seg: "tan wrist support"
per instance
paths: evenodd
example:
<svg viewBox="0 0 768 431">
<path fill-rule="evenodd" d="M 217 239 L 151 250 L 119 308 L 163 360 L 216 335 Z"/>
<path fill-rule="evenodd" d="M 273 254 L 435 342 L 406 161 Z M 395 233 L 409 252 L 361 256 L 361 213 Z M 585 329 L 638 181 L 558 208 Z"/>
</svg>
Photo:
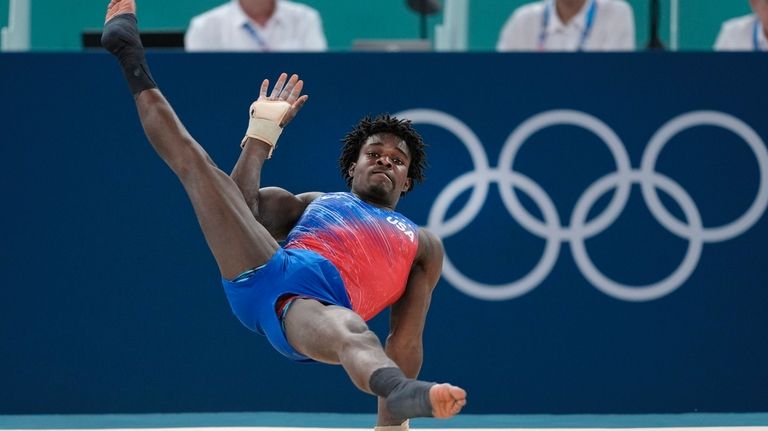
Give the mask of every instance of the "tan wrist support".
<svg viewBox="0 0 768 431">
<path fill-rule="evenodd" d="M 282 101 L 257 100 L 253 102 L 250 108 L 250 114 L 249 125 L 244 138 L 241 142 L 241 148 L 245 145 L 247 138 L 252 138 L 260 140 L 271 146 L 268 158 L 271 158 L 278 139 L 283 130 L 280 124 L 291 107 L 288 102 Z"/>
</svg>

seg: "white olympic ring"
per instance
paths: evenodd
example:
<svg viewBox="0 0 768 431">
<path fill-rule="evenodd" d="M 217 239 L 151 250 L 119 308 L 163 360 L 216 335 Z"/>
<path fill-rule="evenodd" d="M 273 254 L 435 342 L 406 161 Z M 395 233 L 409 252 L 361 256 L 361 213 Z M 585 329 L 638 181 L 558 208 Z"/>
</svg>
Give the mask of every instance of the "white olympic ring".
<svg viewBox="0 0 768 431">
<path fill-rule="evenodd" d="M 649 301 L 663 297 L 680 287 L 696 269 L 704 243 L 727 241 L 744 233 L 762 217 L 768 205 L 768 151 L 762 139 L 751 127 L 736 117 L 717 111 L 695 111 L 680 115 L 667 122 L 652 137 L 643 155 L 640 168 L 632 169 L 629 156 L 621 140 L 612 129 L 600 120 L 586 113 L 570 110 L 552 110 L 535 115 L 525 121 L 513 131 L 505 143 L 500 154 L 498 167 L 492 169 L 480 140 L 469 127 L 460 120 L 444 112 L 427 109 L 412 109 L 395 114 L 418 124 L 427 124 L 443 128 L 457 137 L 468 149 L 475 170 L 452 180 L 438 196 L 429 212 L 427 227 L 442 239 L 456 234 L 472 222 L 482 209 L 491 183 L 498 183 L 502 201 L 514 220 L 531 233 L 546 241 L 543 255 L 533 269 L 519 280 L 499 285 L 484 284 L 468 278 L 457 269 L 445 253 L 443 274 L 452 285 L 468 295 L 485 300 L 504 300 L 518 297 L 534 289 L 548 276 L 558 259 L 561 243 L 569 242 L 575 263 L 583 275 L 594 287 L 615 298 L 627 301 Z M 683 131 L 698 126 L 715 126 L 731 131 L 747 143 L 757 160 L 760 180 L 756 197 L 745 213 L 732 222 L 716 227 L 704 227 L 698 208 L 685 189 L 672 179 L 655 171 L 656 162 L 661 151 L 672 138 Z M 644 286 L 629 286 L 610 279 L 600 272 L 590 259 L 586 249 L 585 240 L 600 234 L 616 221 L 625 208 L 630 195 L 632 184 L 640 184 L 643 198 L 651 213 L 664 228 L 689 242 L 685 256 L 676 270 L 664 279 Z M 594 134 L 606 144 L 615 162 L 616 171 L 599 178 L 585 190 L 576 203 L 568 226 L 563 226 L 552 199 L 536 182 L 513 169 L 516 154 L 529 137 L 541 130 L 556 125 L 567 125 L 580 127 Z M 682 223 L 665 208 L 658 196 L 656 188 L 662 189 L 682 210 L 686 220 Z M 612 189 L 616 191 L 604 211 L 591 220 L 587 220 L 588 213 L 598 199 Z M 445 219 L 452 202 L 471 186 L 472 190 L 469 200 L 460 211 L 450 219 Z M 518 200 L 514 188 L 527 194 L 543 215 L 543 221 L 528 212 Z"/>
</svg>

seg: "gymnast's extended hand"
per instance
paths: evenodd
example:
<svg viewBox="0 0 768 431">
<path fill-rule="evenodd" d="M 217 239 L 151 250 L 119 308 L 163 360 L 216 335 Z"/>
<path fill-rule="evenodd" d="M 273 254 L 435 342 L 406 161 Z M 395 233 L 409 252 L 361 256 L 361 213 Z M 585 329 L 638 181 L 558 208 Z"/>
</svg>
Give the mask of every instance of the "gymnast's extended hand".
<svg viewBox="0 0 768 431">
<path fill-rule="evenodd" d="M 308 95 L 300 95 L 303 88 L 303 81 L 299 79 L 298 75 L 294 74 L 288 79 L 287 73 L 282 73 L 268 97 L 269 80 L 265 79 L 262 83 L 259 98 L 251 104 L 249 112 L 249 126 L 241 145 L 249 138 L 257 139 L 266 143 L 271 146 L 268 158 L 270 158 L 284 127 L 293 119 L 308 99 Z"/>
</svg>

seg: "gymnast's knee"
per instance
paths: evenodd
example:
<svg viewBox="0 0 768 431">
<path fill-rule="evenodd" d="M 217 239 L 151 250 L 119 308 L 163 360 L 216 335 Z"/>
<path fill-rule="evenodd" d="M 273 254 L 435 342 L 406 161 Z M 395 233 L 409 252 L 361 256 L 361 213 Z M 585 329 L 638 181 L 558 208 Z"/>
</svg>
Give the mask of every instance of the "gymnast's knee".
<svg viewBox="0 0 768 431">
<path fill-rule="evenodd" d="M 373 347 L 380 347 L 381 343 L 377 336 L 367 325 L 361 317 L 355 314 L 349 314 L 342 323 L 343 327 L 342 351 L 365 349 Z"/>
</svg>

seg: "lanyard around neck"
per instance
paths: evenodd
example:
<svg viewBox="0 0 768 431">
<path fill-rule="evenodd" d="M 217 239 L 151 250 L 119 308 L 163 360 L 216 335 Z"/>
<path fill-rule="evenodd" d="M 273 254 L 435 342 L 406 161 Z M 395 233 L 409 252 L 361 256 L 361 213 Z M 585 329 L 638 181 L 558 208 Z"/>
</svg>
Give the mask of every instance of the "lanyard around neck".
<svg viewBox="0 0 768 431">
<path fill-rule="evenodd" d="M 259 46 L 262 51 L 270 51 L 269 46 L 264 38 L 254 26 L 249 22 L 245 22 L 242 27 Z"/>
<path fill-rule="evenodd" d="M 582 51 L 591 31 L 593 26 L 597 8 L 597 4 L 596 0 L 591 0 L 586 14 L 585 25 L 581 35 L 577 49 L 578 51 Z M 547 29 L 548 27 L 551 13 L 556 13 L 554 9 L 554 0 L 546 0 L 545 8 L 542 20 L 541 32 L 539 36 L 538 47 L 539 51 L 544 51 L 546 42 L 548 37 Z"/>
<path fill-rule="evenodd" d="M 753 26 L 753 47 L 754 51 L 761 51 L 759 34 L 762 29 L 762 25 L 760 19 L 756 17 Z"/>
</svg>

